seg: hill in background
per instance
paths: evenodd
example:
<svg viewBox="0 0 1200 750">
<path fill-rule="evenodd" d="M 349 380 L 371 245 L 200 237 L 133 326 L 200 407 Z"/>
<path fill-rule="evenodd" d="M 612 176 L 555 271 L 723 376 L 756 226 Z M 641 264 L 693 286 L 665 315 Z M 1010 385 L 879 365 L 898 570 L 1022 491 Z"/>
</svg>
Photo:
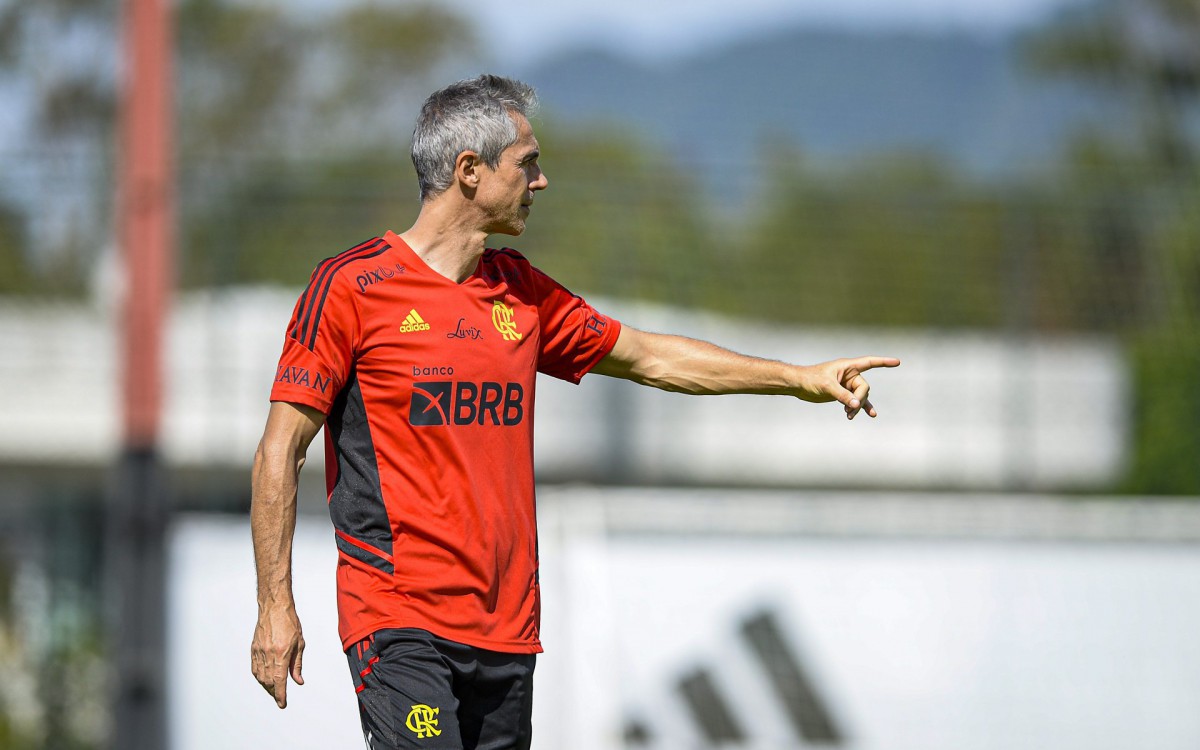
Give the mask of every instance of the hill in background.
<svg viewBox="0 0 1200 750">
<path fill-rule="evenodd" d="M 940 157 L 975 175 L 991 178 L 1023 173 L 1055 159 L 1072 134 L 1097 123 L 1120 121 L 1116 103 L 1072 81 L 1042 77 L 1022 65 L 1018 35 L 986 37 L 965 33 L 865 32 L 803 28 L 789 30 L 664 62 L 642 61 L 600 49 L 584 50 L 542 61 L 519 73 L 539 89 L 547 117 L 573 125 L 629 127 L 671 153 L 704 164 L 709 182 L 723 180 L 712 172 L 753 160 L 762 143 L 782 138 L 818 164 L 837 166 L 884 152 L 918 152 Z"/>
</svg>

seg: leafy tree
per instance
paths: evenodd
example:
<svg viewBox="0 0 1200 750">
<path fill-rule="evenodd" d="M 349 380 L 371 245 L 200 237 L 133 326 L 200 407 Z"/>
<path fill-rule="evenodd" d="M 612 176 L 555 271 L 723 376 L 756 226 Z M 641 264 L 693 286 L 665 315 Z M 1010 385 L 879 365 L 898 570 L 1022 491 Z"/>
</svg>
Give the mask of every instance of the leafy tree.
<svg viewBox="0 0 1200 750">
<path fill-rule="evenodd" d="M 253 282 L 303 285 L 317 262 L 389 228 L 399 231 L 415 218 L 418 206 L 415 175 L 406 155 L 397 150 L 344 155 L 335 160 L 312 162 L 264 159 L 253 162 L 258 167 L 227 189 L 215 193 L 206 200 L 204 210 L 188 213 L 183 275 L 187 285 L 204 287 Z"/>
<path fill-rule="evenodd" d="M 541 161 L 551 187 L 537 196 L 528 232 L 516 242 L 541 268 L 574 287 L 596 294 L 699 307 L 713 307 L 720 287 L 705 282 L 720 274 L 718 251 L 724 241 L 704 218 L 704 203 L 693 178 L 681 165 L 673 163 L 635 139 L 616 130 L 563 128 L 549 119 L 536 125 L 544 156 Z"/>
<path fill-rule="evenodd" d="M 73 137 L 91 138 L 111 121 L 114 112 L 115 66 L 112 56 L 117 3 L 92 0 L 0 0 L 0 73 L 8 75 L 30 75 L 37 93 L 31 103 L 32 138 L 40 145 L 54 144 Z"/>
<path fill-rule="evenodd" d="M 325 14 L 285 12 L 283 6 L 216 0 L 185 0 L 175 5 L 178 158 L 181 180 L 182 255 L 186 281 L 223 248 L 196 247 L 188 241 L 210 214 L 221 212 L 229 196 L 242 190 L 260 191 L 271 176 L 254 173 L 266 167 L 286 175 L 297 161 L 331 161 L 347 154 L 351 162 L 368 149 L 396 141 L 395 114 L 410 102 L 453 53 L 473 47 L 468 23 L 431 3 L 413 5 L 349 4 Z M 112 176 L 111 148 L 118 91 L 118 3 L 89 0 L 0 0 L 0 77 L 8 81 L 32 79 L 26 147 L 41 154 L 72 155 L 39 162 L 40 195 L 25 206 L 28 242 L 24 254 L 30 283 L 44 291 L 63 284 L 63 271 L 75 273 L 70 289 L 81 289 L 109 223 Z M 199 277 L 229 283 L 233 278 L 215 279 L 209 267 Z M 50 164 L 66 163 L 65 172 L 52 172 Z"/>
<path fill-rule="evenodd" d="M 1005 247 L 997 227 L 1004 216 L 1001 203 L 986 190 L 960 183 L 943 164 L 918 155 L 898 156 L 888 160 L 873 160 L 838 174 L 825 174 L 804 166 L 802 159 L 784 163 L 767 182 L 773 188 L 759 200 L 760 210 L 750 221 L 743 264 L 748 283 L 746 294 L 773 317 L 822 325 L 866 325 L 958 327 L 996 326 L 1003 320 L 1003 265 Z"/>
<path fill-rule="evenodd" d="M 23 292 L 29 288 L 28 267 L 24 254 L 25 243 L 24 228 L 21 218 L 13 209 L 0 205 L 0 294 L 10 294 Z"/>
<path fill-rule="evenodd" d="M 14 116 L 22 116 L 28 126 L 21 142 L 12 144 L 1 157 L 25 168 L 0 169 L 0 180 L 8 182 L 15 199 L 7 204 L 16 214 L 24 244 L 10 260 L 22 264 L 20 291 L 78 294 L 84 285 L 91 259 L 107 225 L 109 185 L 105 146 L 110 140 L 110 123 L 115 109 L 113 93 L 116 67 L 112 55 L 113 37 L 107 33 L 112 27 L 116 3 L 81 0 L 0 0 L 0 85 L 10 99 L 7 105 Z"/>
<path fill-rule="evenodd" d="M 1195 145 L 1188 136 L 1187 113 L 1200 96 L 1200 5 L 1194 0 L 1107 0 L 1072 11 L 1055 23 L 1031 34 L 1026 45 L 1026 56 L 1033 68 L 1048 74 L 1068 75 L 1088 80 L 1126 98 L 1142 119 L 1144 145 L 1150 162 L 1170 174 L 1188 173 L 1195 164 Z"/>
<path fill-rule="evenodd" d="M 432 6 L 353 5 L 329 17 L 298 17 L 270 7 L 234 6 L 220 0 L 187 0 L 179 10 L 181 71 L 180 102 L 184 191 L 182 281 L 187 286 L 271 281 L 301 283 L 316 260 L 345 248 L 361 232 L 392 225 L 383 218 L 402 202 L 394 196 L 414 183 L 404 150 L 410 113 L 452 51 L 470 46 L 472 36 L 465 22 Z"/>
<path fill-rule="evenodd" d="M 1090 295 L 1097 313 L 1128 338 L 1136 383 L 1134 419 L 1134 459 L 1124 488 L 1130 492 L 1200 494 L 1200 469 L 1192 458 L 1200 448 L 1200 439 L 1191 428 L 1200 413 L 1200 396 L 1193 385 L 1200 380 L 1200 346 L 1195 333 L 1200 326 L 1200 230 L 1195 211 L 1200 194 L 1200 169 L 1193 116 L 1200 101 L 1200 5 L 1192 0 L 1109 1 L 1071 15 L 1033 36 L 1027 46 L 1029 60 L 1040 71 L 1077 77 L 1103 87 L 1128 102 L 1142 124 L 1140 140 L 1132 145 L 1083 139 L 1068 164 L 1067 184 L 1088 213 L 1079 229 L 1085 241 L 1080 261 L 1094 268 L 1108 294 Z"/>
</svg>

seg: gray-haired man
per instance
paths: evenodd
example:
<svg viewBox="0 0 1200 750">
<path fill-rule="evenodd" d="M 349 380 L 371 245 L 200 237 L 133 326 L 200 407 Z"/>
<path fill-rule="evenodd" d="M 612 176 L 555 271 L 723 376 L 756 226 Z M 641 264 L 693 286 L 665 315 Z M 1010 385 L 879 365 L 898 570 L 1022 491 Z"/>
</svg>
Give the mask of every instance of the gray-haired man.
<svg viewBox="0 0 1200 750">
<path fill-rule="evenodd" d="M 537 105 L 533 89 L 517 81 L 486 75 L 435 91 L 424 104 L 414 132 L 412 153 L 421 188 L 421 210 L 414 225 L 400 235 L 389 231 L 319 264 L 293 312 L 271 397 L 272 405 L 254 465 L 252 523 L 258 578 L 259 617 L 252 645 L 252 672 L 283 708 L 289 673 L 300 684 L 303 639 L 290 588 L 290 562 L 297 478 L 307 446 L 325 424 L 329 505 L 339 552 L 338 591 L 340 626 L 370 748 L 529 748 L 534 655 L 541 651 L 532 451 L 533 384 L 538 371 L 576 383 L 589 371 L 688 394 L 772 393 L 814 402 L 840 401 L 851 419 L 861 410 L 875 417 L 863 371 L 900 364 L 895 358 L 863 357 L 802 366 L 744 356 L 702 341 L 639 331 L 598 312 L 510 249 L 484 249 L 489 234 L 521 235 L 538 192 L 549 187 L 529 118 Z"/>
</svg>

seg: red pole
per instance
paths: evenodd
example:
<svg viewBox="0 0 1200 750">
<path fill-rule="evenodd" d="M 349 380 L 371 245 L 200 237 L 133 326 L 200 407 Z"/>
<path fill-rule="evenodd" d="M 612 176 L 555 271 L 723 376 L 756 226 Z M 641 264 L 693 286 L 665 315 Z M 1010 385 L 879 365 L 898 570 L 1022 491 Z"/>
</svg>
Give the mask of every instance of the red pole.
<svg viewBox="0 0 1200 750">
<path fill-rule="evenodd" d="M 163 750 L 167 745 L 165 615 L 165 539 L 171 511 L 170 485 L 157 454 L 163 395 L 163 341 L 172 281 L 175 198 L 172 127 L 172 41 L 168 0 L 123 0 L 124 85 L 119 141 L 116 231 L 124 259 L 126 283 L 122 321 L 123 407 L 124 449 L 108 514 L 106 555 L 117 604 L 111 639 L 118 680 L 113 696 L 113 750 Z"/>
<path fill-rule="evenodd" d="M 120 140 L 117 232 L 124 259 L 127 282 L 123 316 L 123 433 L 127 449 L 152 449 L 157 442 L 162 402 L 162 344 L 172 282 L 175 203 L 172 126 L 172 61 L 169 11 L 166 0 L 125 0 L 123 17 L 125 81 Z"/>
</svg>

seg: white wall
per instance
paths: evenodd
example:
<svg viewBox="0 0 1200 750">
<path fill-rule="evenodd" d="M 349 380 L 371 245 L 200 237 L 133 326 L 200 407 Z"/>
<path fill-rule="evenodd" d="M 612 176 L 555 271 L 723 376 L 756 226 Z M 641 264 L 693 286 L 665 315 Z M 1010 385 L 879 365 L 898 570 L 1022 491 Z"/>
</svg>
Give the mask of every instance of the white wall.
<svg viewBox="0 0 1200 750">
<path fill-rule="evenodd" d="M 539 379 L 536 456 L 542 476 L 620 476 L 640 482 L 771 483 L 870 486 L 944 486 L 1021 489 L 1102 486 L 1122 473 L 1128 447 L 1128 375 L 1121 351 L 1112 341 L 1082 337 L 1012 341 L 972 334 L 912 334 L 890 331 L 805 331 L 657 308 L 598 304 L 632 326 L 711 339 L 741 351 L 803 363 L 856 354 L 895 355 L 905 360 L 901 369 L 871 374 L 881 419 L 846 422 L 839 407 L 748 395 L 694 399 L 590 375 L 579 388 L 547 378 Z M 183 297 L 170 325 L 163 451 L 176 464 L 247 466 L 264 424 L 272 376 L 296 292 L 269 288 L 225 291 Z M 0 460 L 89 464 L 106 462 L 116 453 L 118 437 L 118 378 L 111 310 L 0 306 L 0 425 Z M 320 466 L 323 451 L 313 450 L 313 463 Z"/>
<path fill-rule="evenodd" d="M 842 746 L 859 750 L 985 750 L 1024 747 L 1063 750 L 1190 750 L 1200 745 L 1200 648 L 1200 512 L 1196 504 L 1005 497 L 944 498 L 940 496 L 639 490 L 607 491 L 580 489 L 543 490 L 539 503 L 546 646 L 536 672 L 535 747 L 616 750 L 625 721 L 638 716 L 650 731 L 653 748 L 699 747 L 700 732 L 675 688 L 680 675 L 698 666 L 709 668 L 756 748 L 803 747 L 737 628 L 749 615 L 770 610 L 847 739 Z M 248 647 L 255 616 L 249 533 L 244 520 L 194 516 L 179 520 L 171 546 L 170 658 L 172 727 L 176 750 L 270 745 L 297 748 L 355 747 L 361 740 L 351 684 L 335 631 L 333 580 L 335 556 L 328 521 L 302 516 L 295 549 L 296 593 L 307 640 L 306 686 L 290 688 L 290 708 L 280 712 L 248 673 Z"/>
</svg>

